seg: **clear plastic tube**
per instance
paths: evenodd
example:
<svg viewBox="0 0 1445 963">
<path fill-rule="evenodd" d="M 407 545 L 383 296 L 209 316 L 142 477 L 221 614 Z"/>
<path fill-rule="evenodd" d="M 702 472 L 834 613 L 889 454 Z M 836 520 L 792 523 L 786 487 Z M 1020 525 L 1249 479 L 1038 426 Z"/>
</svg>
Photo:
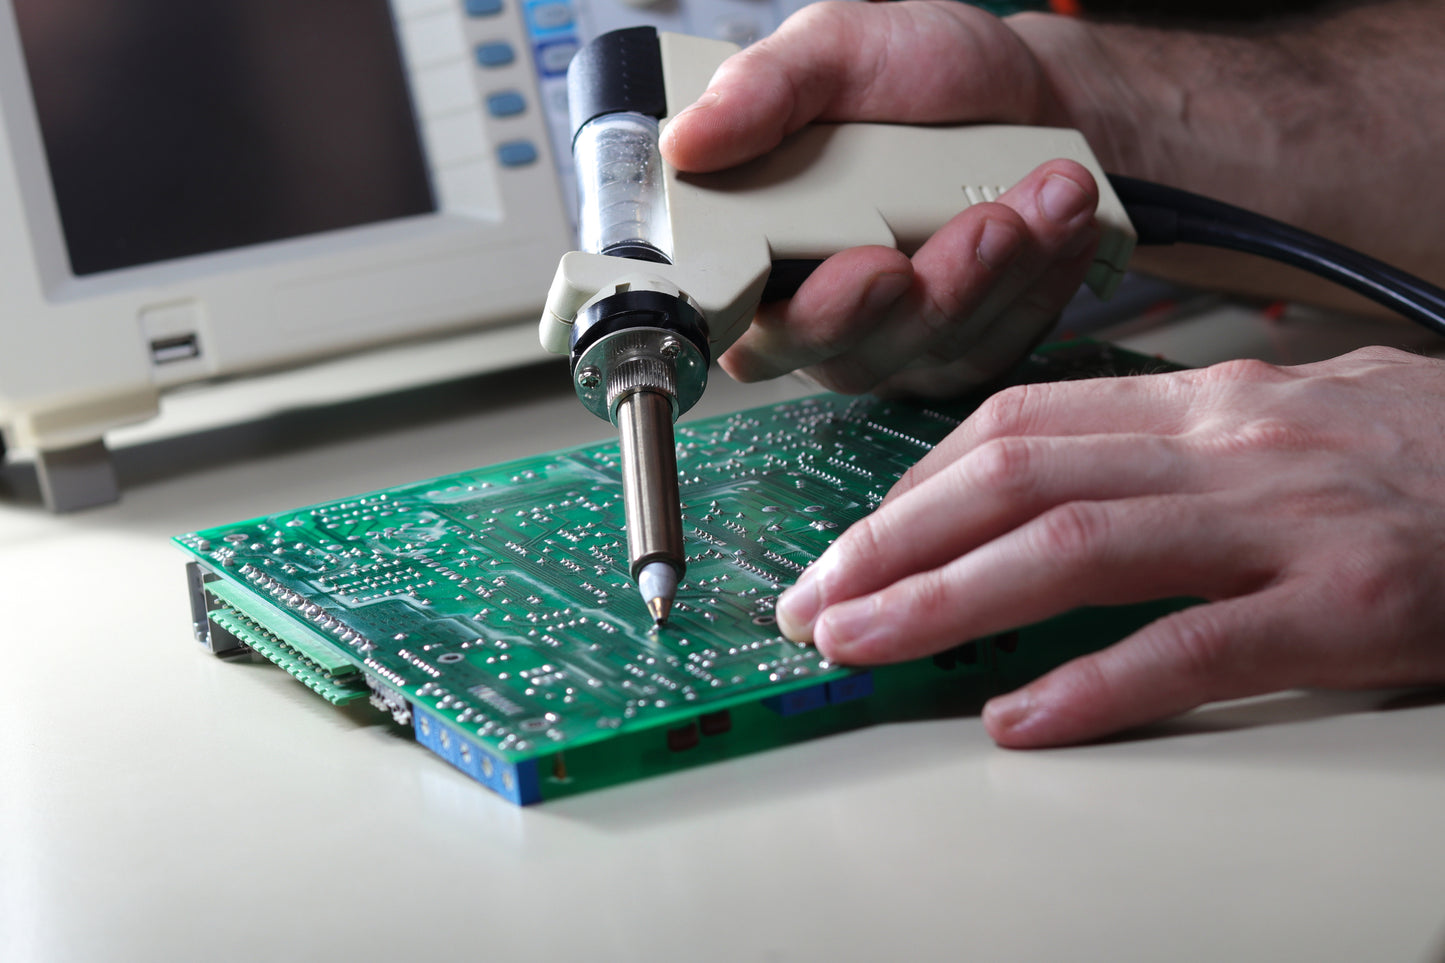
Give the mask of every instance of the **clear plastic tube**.
<svg viewBox="0 0 1445 963">
<path fill-rule="evenodd" d="M 594 253 L 614 253 L 623 256 L 646 256 L 649 251 L 670 262 L 672 254 L 672 243 L 658 143 L 659 129 L 656 120 L 643 114 L 623 112 L 603 115 L 588 122 L 577 134 L 573 148 L 580 194 L 579 231 L 582 250 Z"/>
</svg>

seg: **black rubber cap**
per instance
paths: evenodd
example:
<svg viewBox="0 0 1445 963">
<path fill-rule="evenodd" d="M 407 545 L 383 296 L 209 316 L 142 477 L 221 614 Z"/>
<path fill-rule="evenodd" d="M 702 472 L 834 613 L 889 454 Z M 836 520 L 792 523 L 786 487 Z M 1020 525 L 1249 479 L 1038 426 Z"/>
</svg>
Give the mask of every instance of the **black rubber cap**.
<svg viewBox="0 0 1445 963">
<path fill-rule="evenodd" d="M 686 338 L 697 348 L 705 364 L 710 364 L 711 358 L 707 326 L 704 318 L 683 299 L 653 291 L 628 291 L 609 296 L 578 312 L 572 327 L 571 338 L 570 369 L 574 372 L 587 350 L 600 339 L 618 331 L 636 327 L 661 328 Z"/>
<path fill-rule="evenodd" d="M 655 27 L 636 27 L 609 32 L 590 41 L 575 54 L 568 67 L 567 80 L 572 138 L 590 120 L 609 113 L 635 112 L 661 119 L 666 115 L 667 109 L 659 41 Z"/>
</svg>

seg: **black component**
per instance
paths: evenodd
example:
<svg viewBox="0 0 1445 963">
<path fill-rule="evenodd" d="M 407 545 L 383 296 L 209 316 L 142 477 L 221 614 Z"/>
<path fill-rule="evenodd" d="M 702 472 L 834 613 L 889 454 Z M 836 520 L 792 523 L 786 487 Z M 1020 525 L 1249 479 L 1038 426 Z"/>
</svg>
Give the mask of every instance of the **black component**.
<svg viewBox="0 0 1445 963">
<path fill-rule="evenodd" d="M 199 357 L 201 353 L 197 334 L 191 333 L 177 336 L 156 339 L 151 341 L 149 346 L 153 363 L 164 364 Z"/>
<path fill-rule="evenodd" d="M 1445 335 L 1445 291 L 1419 278 L 1339 244 L 1244 209 L 1175 188 L 1116 174 L 1108 177 L 1134 225 L 1141 245 L 1190 243 L 1250 253 L 1306 270 L 1343 286 L 1418 323 L 1438 335 Z"/>
<path fill-rule="evenodd" d="M 205 572 L 197 562 L 187 562 L 185 568 L 192 620 L 193 632 L 196 641 L 210 648 L 209 627 L 209 599 L 204 587 L 206 582 L 213 580 L 217 577 Z"/>
<path fill-rule="evenodd" d="M 668 113 L 659 43 L 656 29 L 652 27 L 635 27 L 605 33 L 584 45 L 573 57 L 567 70 L 567 86 L 572 138 L 590 120 L 609 113 L 634 112 L 660 119 Z"/>
<path fill-rule="evenodd" d="M 665 329 L 687 339 L 700 351 L 704 365 L 711 361 L 706 321 L 682 298 L 653 291 L 626 291 L 602 299 L 579 311 L 572 326 L 570 364 L 574 373 L 583 355 L 600 339 L 621 330 L 640 327 Z"/>
<path fill-rule="evenodd" d="M 600 253 L 609 256 L 634 259 L 656 263 L 671 264 L 670 259 L 652 245 L 640 240 L 627 241 L 615 243 L 603 249 Z"/>
<path fill-rule="evenodd" d="M 186 567 L 186 576 L 192 619 L 193 634 L 197 642 L 205 646 L 214 655 L 227 658 L 248 653 L 250 648 L 232 633 L 209 618 L 213 597 L 204 587 L 209 583 L 216 581 L 220 578 L 196 562 L 187 562 Z"/>
<path fill-rule="evenodd" d="M 685 751 L 695 747 L 700 743 L 699 728 L 697 722 L 690 722 L 682 726 L 672 728 L 667 731 L 667 746 L 670 751 L 677 752 Z"/>
<path fill-rule="evenodd" d="M 947 671 L 952 670 L 961 665 L 976 665 L 979 661 L 979 650 L 976 642 L 970 641 L 936 654 L 931 659 L 937 668 Z"/>
<path fill-rule="evenodd" d="M 702 735 L 707 736 L 714 736 L 723 734 L 731 730 L 732 726 L 731 716 L 729 710 L 720 710 L 715 712 L 703 714 L 698 719 Z"/>
<path fill-rule="evenodd" d="M 1012 653 L 1016 651 L 1018 647 L 1020 639 L 1020 634 L 1018 630 L 1013 630 L 996 635 L 992 640 L 996 648 L 1005 653 Z"/>
<path fill-rule="evenodd" d="M 245 643 L 225 628 L 213 621 L 208 619 L 207 628 L 210 648 L 213 654 L 228 660 L 245 655 L 251 651 Z"/>
<path fill-rule="evenodd" d="M 822 262 L 820 259 L 782 259 L 773 261 L 761 298 L 762 303 L 784 300 L 793 296 L 801 285 Z"/>
</svg>

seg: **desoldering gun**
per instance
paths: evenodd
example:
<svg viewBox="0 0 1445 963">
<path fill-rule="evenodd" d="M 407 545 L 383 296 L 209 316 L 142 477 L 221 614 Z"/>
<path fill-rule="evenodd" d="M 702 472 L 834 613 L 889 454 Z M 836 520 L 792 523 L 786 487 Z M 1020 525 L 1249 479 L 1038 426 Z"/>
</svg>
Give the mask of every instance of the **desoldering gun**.
<svg viewBox="0 0 1445 963">
<path fill-rule="evenodd" d="M 1113 291 L 1133 250 L 1136 234 L 1081 134 L 1069 130 L 992 125 L 931 127 L 872 124 L 813 124 L 793 134 L 767 155 L 725 172 L 685 174 L 663 164 L 657 148 L 662 123 L 698 98 L 721 62 L 739 48 L 727 43 L 635 27 L 603 35 L 577 52 L 567 73 L 575 160 L 580 192 L 580 250 L 564 255 L 548 294 L 539 332 L 548 351 L 569 354 L 574 386 L 583 405 L 619 428 L 631 573 L 655 622 L 666 622 L 685 563 L 672 423 L 701 397 L 710 361 L 742 335 L 764 295 L 790 295 L 774 265 L 815 262 L 851 246 L 888 245 L 910 254 L 958 212 L 974 203 L 992 200 L 1044 161 L 1067 157 L 1087 166 L 1099 182 L 1102 238 L 1086 282 L 1102 297 Z"/>
</svg>

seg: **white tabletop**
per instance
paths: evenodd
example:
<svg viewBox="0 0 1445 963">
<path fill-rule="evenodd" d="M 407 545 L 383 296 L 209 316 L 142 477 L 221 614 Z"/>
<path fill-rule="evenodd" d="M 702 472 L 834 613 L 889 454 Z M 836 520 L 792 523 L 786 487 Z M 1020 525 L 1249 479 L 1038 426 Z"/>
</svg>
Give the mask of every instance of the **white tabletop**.
<svg viewBox="0 0 1445 963">
<path fill-rule="evenodd" d="M 546 368 L 388 400 L 312 411 L 214 430 L 183 443 L 143 438 L 118 457 L 127 492 L 119 505 L 65 517 L 44 514 L 22 464 L 4 476 L 12 490 L 0 503 L 0 961 L 281 959 L 1128 960 L 1445 960 L 1445 693 L 1298 693 L 1207 708 L 1128 740 L 1044 753 L 996 749 L 975 716 L 878 727 L 517 810 L 361 709 L 339 711 L 269 665 L 222 663 L 192 641 L 176 533 L 605 436 L 567 392 L 560 369 Z M 719 377 L 697 414 L 716 413 L 804 393 L 793 381 L 743 389 Z M 177 399 L 169 421 L 186 425 L 210 404 L 245 408 L 225 392 Z"/>
</svg>

